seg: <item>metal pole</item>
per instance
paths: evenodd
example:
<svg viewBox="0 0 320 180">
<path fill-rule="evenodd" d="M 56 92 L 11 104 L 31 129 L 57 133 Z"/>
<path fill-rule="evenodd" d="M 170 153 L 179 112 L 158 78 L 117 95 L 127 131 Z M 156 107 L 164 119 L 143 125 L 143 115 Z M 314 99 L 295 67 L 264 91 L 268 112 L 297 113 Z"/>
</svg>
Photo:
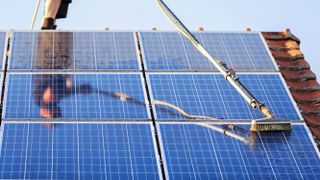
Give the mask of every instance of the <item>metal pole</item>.
<svg viewBox="0 0 320 180">
<path fill-rule="evenodd" d="M 42 0 L 38 0 L 36 6 L 32 20 L 31 27 L 30 25 L 30 30 L 33 30 L 34 26 L 37 16 L 39 8 L 41 1 Z"/>
</svg>

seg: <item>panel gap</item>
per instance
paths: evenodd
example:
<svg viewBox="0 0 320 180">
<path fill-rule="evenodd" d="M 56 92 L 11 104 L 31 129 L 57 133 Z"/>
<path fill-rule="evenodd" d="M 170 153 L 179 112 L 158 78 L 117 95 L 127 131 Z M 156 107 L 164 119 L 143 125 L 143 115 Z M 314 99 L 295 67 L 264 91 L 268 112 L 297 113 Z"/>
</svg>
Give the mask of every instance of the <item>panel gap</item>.
<svg viewBox="0 0 320 180">
<path fill-rule="evenodd" d="M 7 43 L 5 48 L 5 57 L 3 65 L 4 65 L 2 81 L 2 89 L 0 103 L 0 127 L 2 124 L 3 107 L 4 100 L 5 90 L 6 85 L 6 81 L 8 65 L 10 50 L 10 46 L 12 34 L 12 32 L 7 32 L 6 37 L 6 43 Z"/>
<path fill-rule="evenodd" d="M 152 106 L 151 99 L 150 90 L 148 85 L 146 68 L 144 64 L 142 54 L 141 43 L 139 39 L 139 35 L 138 32 L 135 32 L 137 43 L 138 48 L 139 58 L 141 64 L 143 79 L 147 97 L 149 110 L 150 112 L 152 123 L 154 130 L 154 134 L 156 142 L 157 152 L 159 157 L 159 161 L 161 170 L 162 178 L 165 180 L 166 178 L 165 172 L 165 168 L 163 162 L 164 162 L 163 157 L 162 151 L 161 150 L 161 146 L 158 127 L 157 128 L 157 123 L 154 112 Z"/>
</svg>

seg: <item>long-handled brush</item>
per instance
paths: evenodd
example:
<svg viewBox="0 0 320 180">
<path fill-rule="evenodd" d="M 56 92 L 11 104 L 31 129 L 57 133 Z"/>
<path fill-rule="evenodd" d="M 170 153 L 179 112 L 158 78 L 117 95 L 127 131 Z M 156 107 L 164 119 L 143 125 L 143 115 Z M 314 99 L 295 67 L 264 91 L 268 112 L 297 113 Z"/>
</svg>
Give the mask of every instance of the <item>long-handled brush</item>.
<svg viewBox="0 0 320 180">
<path fill-rule="evenodd" d="M 273 118 L 266 118 L 268 119 L 254 120 L 253 119 L 250 130 L 255 132 L 268 131 L 288 131 L 292 130 L 292 127 L 290 121 L 286 120 L 277 119 Z"/>
<path fill-rule="evenodd" d="M 249 91 L 240 81 L 239 78 L 233 70 L 229 69 L 225 63 L 220 60 L 216 58 L 211 56 L 209 53 L 192 34 L 188 29 L 176 16 L 162 0 L 155 0 L 161 10 L 165 15 L 181 34 L 185 36 L 194 46 L 194 47 L 212 63 L 225 78 L 238 92 L 252 108 L 259 109 L 266 118 L 262 120 L 257 121 L 253 121 L 251 129 L 253 131 L 278 131 L 283 130 L 281 131 L 291 130 L 291 124 L 288 122 L 277 120 L 272 115 L 269 110 L 264 104 L 259 102 Z"/>
</svg>

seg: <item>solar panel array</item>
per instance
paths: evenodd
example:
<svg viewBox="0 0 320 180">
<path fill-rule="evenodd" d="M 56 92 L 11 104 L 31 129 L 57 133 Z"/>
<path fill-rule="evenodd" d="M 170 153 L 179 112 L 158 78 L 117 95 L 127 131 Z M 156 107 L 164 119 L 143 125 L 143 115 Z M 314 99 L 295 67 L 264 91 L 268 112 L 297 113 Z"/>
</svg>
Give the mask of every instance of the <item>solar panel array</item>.
<svg viewBox="0 0 320 180">
<path fill-rule="evenodd" d="M 259 111 L 249 108 L 242 98 L 224 79 L 208 61 L 200 55 L 184 37 L 174 32 L 119 32 L 13 31 L 10 36 L 10 45 L 7 70 L 5 68 L 2 119 L 0 134 L 0 179 L 188 179 L 262 179 L 287 179 L 291 178 L 316 179 L 320 174 L 320 156 L 311 138 L 310 133 L 305 126 L 297 109 L 260 34 L 254 32 L 194 33 L 211 53 L 238 71 L 242 81 L 255 96 L 266 104 L 277 118 L 297 122 L 291 132 L 265 133 L 250 133 L 250 120 L 263 118 Z M 219 118 L 218 122 L 213 122 L 213 118 Z"/>
</svg>

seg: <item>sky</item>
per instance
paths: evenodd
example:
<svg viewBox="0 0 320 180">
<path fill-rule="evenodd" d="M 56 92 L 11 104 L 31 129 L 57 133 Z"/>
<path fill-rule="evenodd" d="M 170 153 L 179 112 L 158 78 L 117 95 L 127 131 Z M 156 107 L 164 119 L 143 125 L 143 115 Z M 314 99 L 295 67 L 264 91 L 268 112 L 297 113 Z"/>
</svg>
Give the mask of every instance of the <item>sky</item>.
<svg viewBox="0 0 320 180">
<path fill-rule="evenodd" d="M 184 23 L 191 30 L 196 30 L 200 27 L 204 27 L 205 31 L 244 31 L 248 26 L 254 31 L 283 31 L 287 28 L 290 28 L 292 33 L 296 35 L 302 42 L 301 47 L 306 59 L 310 64 L 314 72 L 320 77 L 320 0 L 216 0 L 163 0 Z M 57 23 L 59 29 L 70 30 L 103 30 L 106 26 L 113 30 L 149 30 L 153 27 L 157 27 L 158 30 L 175 30 L 158 8 L 154 0 L 72 0 L 75 1 L 71 4 L 67 19 L 59 20 Z M 24 30 L 29 29 L 37 0 L 13 0 L 5 1 L 3 0 L 0 7 L 0 30 L 7 30 L 11 29 Z M 41 5 L 40 13 L 37 19 L 35 29 L 39 29 L 44 5 L 44 0 Z"/>
</svg>

